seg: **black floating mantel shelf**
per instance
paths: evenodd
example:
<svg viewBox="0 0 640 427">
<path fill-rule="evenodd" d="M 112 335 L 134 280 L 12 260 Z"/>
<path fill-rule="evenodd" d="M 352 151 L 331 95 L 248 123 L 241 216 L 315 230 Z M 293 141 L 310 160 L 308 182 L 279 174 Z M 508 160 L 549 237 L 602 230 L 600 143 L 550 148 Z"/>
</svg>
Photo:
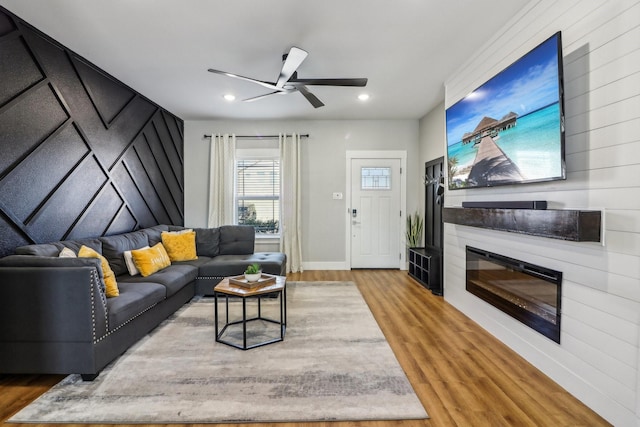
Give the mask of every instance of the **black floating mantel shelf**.
<svg viewBox="0 0 640 427">
<path fill-rule="evenodd" d="M 587 210 L 560 210 L 478 208 L 444 207 L 443 212 L 443 221 L 449 223 L 496 230 L 570 241 L 585 242 L 601 242 L 601 224 L 602 218 L 601 211 Z"/>
</svg>

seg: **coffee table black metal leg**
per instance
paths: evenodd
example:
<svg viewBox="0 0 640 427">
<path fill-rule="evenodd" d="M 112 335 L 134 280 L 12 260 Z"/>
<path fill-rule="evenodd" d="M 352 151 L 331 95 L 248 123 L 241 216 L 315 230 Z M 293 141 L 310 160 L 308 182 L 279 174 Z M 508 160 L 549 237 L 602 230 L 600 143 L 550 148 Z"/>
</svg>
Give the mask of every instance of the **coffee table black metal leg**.
<svg viewBox="0 0 640 427">
<path fill-rule="evenodd" d="M 246 350 L 247 348 L 247 330 L 246 326 L 247 326 L 246 305 L 246 298 L 242 298 L 243 310 L 243 316 L 242 320 L 243 328 L 243 349 Z"/>
<path fill-rule="evenodd" d="M 225 294 L 225 320 L 226 320 L 225 324 L 228 325 L 229 323 L 229 307 L 228 303 L 229 299 L 228 295 Z"/>
<path fill-rule="evenodd" d="M 284 299 L 283 301 L 284 294 L 284 290 L 279 294 L 280 300 L 280 337 L 282 341 L 284 338 L 284 326 L 285 322 L 284 317 Z"/>
<path fill-rule="evenodd" d="M 214 301 L 215 309 L 214 307 L 215 317 L 215 333 L 216 341 L 218 341 L 219 324 L 218 317 L 218 297 L 217 292 L 214 291 Z"/>
<path fill-rule="evenodd" d="M 258 318 L 261 318 L 262 317 L 261 312 L 261 296 L 256 297 L 258 298 Z"/>
</svg>

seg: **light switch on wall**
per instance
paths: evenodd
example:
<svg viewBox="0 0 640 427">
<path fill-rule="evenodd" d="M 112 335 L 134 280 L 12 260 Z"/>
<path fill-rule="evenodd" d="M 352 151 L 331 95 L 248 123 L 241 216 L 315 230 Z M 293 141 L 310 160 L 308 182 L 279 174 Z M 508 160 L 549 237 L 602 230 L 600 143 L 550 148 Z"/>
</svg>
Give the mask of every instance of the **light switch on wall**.
<svg viewBox="0 0 640 427">
<path fill-rule="evenodd" d="M 339 192 L 334 192 L 333 195 L 333 199 L 335 200 L 339 200 L 343 199 L 343 193 Z"/>
</svg>

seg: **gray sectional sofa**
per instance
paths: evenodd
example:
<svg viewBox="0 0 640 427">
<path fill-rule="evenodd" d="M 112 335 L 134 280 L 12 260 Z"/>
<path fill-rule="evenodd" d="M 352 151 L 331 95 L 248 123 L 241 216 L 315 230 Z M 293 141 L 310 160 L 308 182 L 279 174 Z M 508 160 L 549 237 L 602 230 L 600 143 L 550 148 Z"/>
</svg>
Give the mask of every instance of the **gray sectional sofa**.
<svg viewBox="0 0 640 427">
<path fill-rule="evenodd" d="M 102 369 L 194 296 L 212 294 L 214 286 L 225 276 L 242 274 L 247 265 L 255 262 L 260 263 L 265 274 L 286 275 L 286 256 L 281 253 L 254 253 L 255 233 L 252 226 L 225 226 L 209 229 L 196 229 L 196 247 L 198 258 L 191 261 L 174 262 L 168 267 L 146 277 L 129 275 L 123 256 L 124 251 L 152 246 L 161 241 L 161 231 L 179 231 L 182 227 L 160 225 L 128 233 L 111 236 L 24 246 L 16 249 L 16 254 L 0 259 L 0 373 L 42 373 L 61 374 L 80 373 L 85 380 L 93 380 Z M 120 295 L 112 298 L 106 298 L 100 259 L 94 258 L 59 258 L 59 252 L 66 247 L 77 253 L 82 244 L 92 248 L 105 257 L 116 276 Z"/>
</svg>

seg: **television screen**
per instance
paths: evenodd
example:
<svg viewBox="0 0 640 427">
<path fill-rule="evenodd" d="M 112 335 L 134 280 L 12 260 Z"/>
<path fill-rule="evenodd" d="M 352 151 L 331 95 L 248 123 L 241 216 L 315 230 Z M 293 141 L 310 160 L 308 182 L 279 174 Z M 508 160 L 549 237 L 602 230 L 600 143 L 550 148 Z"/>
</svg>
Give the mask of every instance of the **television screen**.
<svg viewBox="0 0 640 427">
<path fill-rule="evenodd" d="M 446 110 L 447 155 L 449 189 L 457 189 L 565 179 L 564 136 L 564 123 L 562 89 L 562 59 L 561 36 L 558 32 L 452 106 Z"/>
</svg>

